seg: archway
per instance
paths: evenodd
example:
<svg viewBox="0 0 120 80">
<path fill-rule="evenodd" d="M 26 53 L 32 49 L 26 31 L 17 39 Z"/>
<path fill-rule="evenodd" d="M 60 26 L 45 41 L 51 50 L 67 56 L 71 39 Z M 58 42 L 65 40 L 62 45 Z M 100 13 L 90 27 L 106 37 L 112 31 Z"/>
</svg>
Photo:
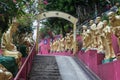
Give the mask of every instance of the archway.
<svg viewBox="0 0 120 80">
<path fill-rule="evenodd" d="M 74 41 L 73 39 L 74 43 L 73 41 L 74 45 L 73 43 L 74 46 L 73 53 L 74 55 L 76 52 L 76 24 L 78 20 L 78 19 L 69 14 L 63 12 L 57 11 L 46 11 L 48 12 L 44 12 L 40 14 L 36 15 L 36 19 L 39 21 L 47 18 L 56 17 L 62 18 L 71 22 L 71 24 L 72 22 L 74 26 L 73 29 L 73 33 L 74 39 L 73 37 Z M 36 45 L 36 49 L 38 53 L 38 41 L 37 43 L 38 39 L 39 26 L 38 24 L 37 31 L 37 38 L 36 43 L 37 41 Z"/>
</svg>

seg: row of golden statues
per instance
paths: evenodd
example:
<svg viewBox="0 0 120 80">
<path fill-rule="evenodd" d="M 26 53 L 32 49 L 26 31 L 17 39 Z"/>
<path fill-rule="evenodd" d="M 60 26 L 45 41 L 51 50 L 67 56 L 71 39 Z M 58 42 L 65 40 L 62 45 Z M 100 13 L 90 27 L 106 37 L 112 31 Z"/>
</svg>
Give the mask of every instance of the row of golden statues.
<svg viewBox="0 0 120 80">
<path fill-rule="evenodd" d="M 50 43 L 50 52 L 59 52 L 68 51 L 72 51 L 73 49 L 73 33 L 71 32 L 72 33 L 67 33 L 65 37 L 60 37 L 62 38 L 57 39 Z"/>
<path fill-rule="evenodd" d="M 18 68 L 19 69 L 20 69 L 22 62 L 21 63 L 22 56 L 21 52 L 18 51 L 16 46 L 15 45 L 14 43 L 13 45 L 13 35 L 17 30 L 19 25 L 16 21 L 12 23 L 8 30 L 4 33 L 3 34 L 2 39 L 1 37 L 1 42 L 2 56 L 5 56 L 14 57 L 16 61 Z M 0 66 L 0 80 L 11 80 L 13 77 L 12 73 L 7 70 L 1 63 Z M 27 52 L 28 54 L 30 50 L 30 46 L 33 46 L 34 42 L 32 41 L 30 41 L 32 40 L 28 38 L 29 36 L 29 35 L 23 38 L 25 39 L 19 42 L 21 42 L 25 43 L 27 47 Z"/>
<path fill-rule="evenodd" d="M 120 17 L 119 15 L 115 15 L 115 13 L 114 12 L 110 12 L 106 15 L 108 15 L 109 21 L 105 20 L 103 20 L 102 22 L 101 17 L 97 17 L 95 20 L 95 23 L 94 20 L 90 20 L 89 25 L 90 23 L 90 29 L 88 29 L 88 27 L 84 25 L 83 26 L 82 38 L 83 36 L 82 40 L 83 38 L 83 47 L 87 49 L 87 50 L 92 49 L 97 49 L 98 53 L 101 52 L 103 52 L 104 50 L 105 55 L 105 59 L 115 58 L 116 57 L 115 53 L 113 49 L 112 42 L 112 37 L 111 39 L 112 34 L 115 34 L 116 38 L 117 36 L 119 47 L 120 45 Z"/>
</svg>

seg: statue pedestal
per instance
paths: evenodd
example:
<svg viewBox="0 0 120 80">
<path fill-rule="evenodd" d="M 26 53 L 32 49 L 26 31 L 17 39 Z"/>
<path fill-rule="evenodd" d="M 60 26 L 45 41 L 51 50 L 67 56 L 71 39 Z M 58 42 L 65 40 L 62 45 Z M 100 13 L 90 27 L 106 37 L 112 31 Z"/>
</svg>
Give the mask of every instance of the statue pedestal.
<svg viewBox="0 0 120 80">
<path fill-rule="evenodd" d="M 120 75 L 119 77 L 120 72 L 119 68 L 120 70 L 120 60 L 118 60 L 108 63 L 99 65 L 99 77 L 103 80 L 120 80 Z"/>
<path fill-rule="evenodd" d="M 113 61 L 112 57 L 111 59 L 106 59 L 102 60 L 103 65 L 104 63 L 108 63 Z"/>
<path fill-rule="evenodd" d="M 98 74 L 98 65 L 101 64 L 102 64 L 102 60 L 104 59 L 104 54 L 97 54 L 97 51 L 95 50 L 89 50 L 86 52 L 82 52 L 80 51 L 78 55 L 79 59 L 85 63 L 91 70 L 97 74 Z"/>
</svg>

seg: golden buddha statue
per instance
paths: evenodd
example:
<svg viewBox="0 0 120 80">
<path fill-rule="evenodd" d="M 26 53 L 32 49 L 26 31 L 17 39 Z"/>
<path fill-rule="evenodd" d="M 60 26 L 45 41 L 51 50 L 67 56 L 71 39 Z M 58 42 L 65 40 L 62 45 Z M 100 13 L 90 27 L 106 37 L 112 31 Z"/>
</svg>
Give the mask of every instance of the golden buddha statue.
<svg viewBox="0 0 120 80">
<path fill-rule="evenodd" d="M 60 46 L 61 42 L 60 44 L 60 40 L 59 38 L 56 42 L 56 44 L 57 50 L 55 51 L 60 52 L 61 51 L 60 48 L 61 50 Z"/>
<path fill-rule="evenodd" d="M 96 48 L 97 43 L 95 33 L 96 29 L 96 25 L 93 20 L 90 20 L 89 23 L 90 27 L 90 31 L 91 41 L 91 48 Z"/>
<path fill-rule="evenodd" d="M 7 70 L 1 63 L 0 66 L 0 80 L 11 80 L 13 77 L 12 73 Z"/>
<path fill-rule="evenodd" d="M 71 44 L 70 48 L 71 52 L 73 49 L 73 45 L 74 47 L 73 43 L 74 45 L 73 38 L 73 34 L 71 34 L 70 37 L 70 42 L 71 40 L 70 46 Z"/>
<path fill-rule="evenodd" d="M 34 41 L 32 37 L 32 34 L 30 32 L 28 35 L 27 33 L 23 40 L 23 44 L 25 44 L 27 48 L 27 52 L 26 50 L 27 54 L 28 54 L 33 46 L 34 45 Z"/>
<path fill-rule="evenodd" d="M 91 41 L 90 30 L 86 28 L 88 27 L 84 25 L 82 27 L 83 29 L 82 34 L 83 44 L 83 48 L 89 48 L 90 46 L 90 39 Z"/>
<path fill-rule="evenodd" d="M 52 54 L 53 50 L 53 44 L 54 43 L 50 42 L 50 51 Z"/>
<path fill-rule="evenodd" d="M 104 20 L 103 23 L 104 29 L 103 27 L 102 33 L 102 37 L 101 35 L 102 39 L 102 40 L 105 52 L 105 59 L 108 59 L 116 57 L 115 56 L 114 49 L 113 51 L 112 41 L 111 37 L 112 33 L 110 26 L 108 26 L 107 20 Z"/>
<path fill-rule="evenodd" d="M 56 40 L 54 41 L 52 47 L 53 45 L 53 50 L 55 53 L 58 49 L 58 41 Z"/>
<path fill-rule="evenodd" d="M 95 33 L 97 45 L 96 45 L 98 52 L 98 53 L 103 51 L 104 49 L 103 50 L 103 45 L 101 37 L 101 33 L 103 29 L 103 22 L 101 21 L 101 17 L 97 17 L 96 20 L 96 29 Z"/>
<path fill-rule="evenodd" d="M 52 44 L 52 49 L 54 53 L 56 50 L 56 40 L 54 40 Z"/>
<path fill-rule="evenodd" d="M 108 14 L 110 25 L 112 28 L 113 33 L 114 33 L 118 40 L 119 47 L 120 46 L 120 16 L 116 16 L 114 12 L 110 12 Z M 120 48 L 120 47 L 119 48 Z M 120 50 L 120 49 L 119 50 Z"/>
<path fill-rule="evenodd" d="M 65 48 L 66 50 L 70 50 L 71 49 L 71 45 L 72 43 L 70 37 L 70 33 L 67 33 L 67 35 L 65 39 L 66 41 L 65 40 L 66 43 Z"/>
<path fill-rule="evenodd" d="M 22 55 L 19 51 L 18 52 L 16 47 L 13 43 L 13 38 L 12 37 L 13 33 L 15 33 L 17 29 L 18 23 L 14 22 L 13 22 L 9 29 L 7 29 L 9 30 L 4 33 L 3 34 L 1 41 L 1 45 L 2 53 L 3 56 L 7 56 L 14 57 L 15 58 L 17 63 L 18 63 L 18 68 L 19 66 L 20 68 Z"/>
<path fill-rule="evenodd" d="M 60 46 L 59 44 L 60 48 L 60 51 L 63 52 L 64 50 L 65 44 L 64 43 L 64 39 L 63 37 L 60 41 Z"/>
</svg>

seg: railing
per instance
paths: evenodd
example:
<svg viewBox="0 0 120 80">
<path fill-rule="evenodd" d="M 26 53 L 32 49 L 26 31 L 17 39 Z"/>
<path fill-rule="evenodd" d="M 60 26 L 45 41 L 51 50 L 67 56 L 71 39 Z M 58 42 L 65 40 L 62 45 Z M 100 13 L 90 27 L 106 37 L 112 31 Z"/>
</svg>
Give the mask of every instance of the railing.
<svg viewBox="0 0 120 80">
<path fill-rule="evenodd" d="M 31 69 L 32 62 L 33 58 L 36 53 L 36 50 L 35 45 L 34 45 L 26 59 L 21 68 L 18 72 L 16 76 L 13 80 L 27 80 L 28 75 Z"/>
</svg>

